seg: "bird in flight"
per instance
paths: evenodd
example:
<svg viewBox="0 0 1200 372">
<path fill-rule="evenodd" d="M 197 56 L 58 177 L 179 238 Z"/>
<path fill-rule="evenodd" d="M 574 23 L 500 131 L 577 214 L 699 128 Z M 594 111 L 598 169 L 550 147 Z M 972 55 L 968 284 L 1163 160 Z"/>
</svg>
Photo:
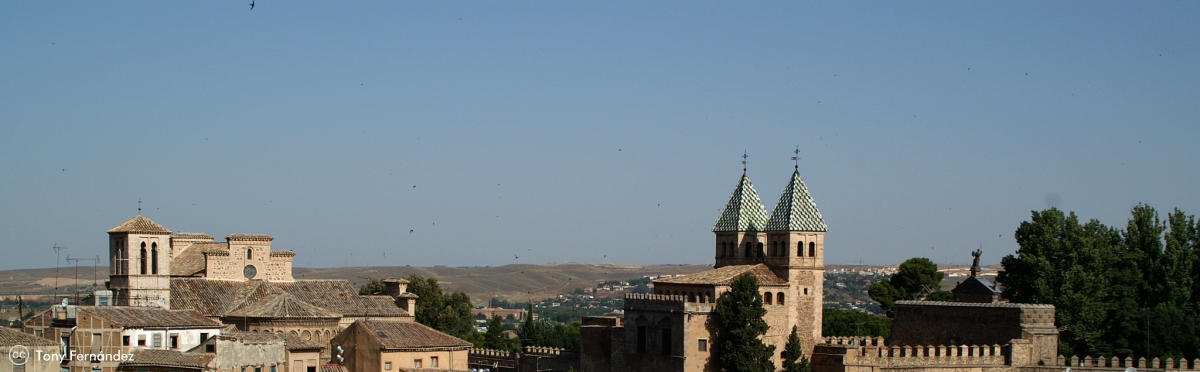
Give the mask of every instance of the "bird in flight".
<svg viewBox="0 0 1200 372">
<path fill-rule="evenodd" d="M 252 3 L 248 5 L 250 5 L 250 10 L 253 10 L 255 6 L 255 2 L 256 1 L 252 0 Z"/>
</svg>

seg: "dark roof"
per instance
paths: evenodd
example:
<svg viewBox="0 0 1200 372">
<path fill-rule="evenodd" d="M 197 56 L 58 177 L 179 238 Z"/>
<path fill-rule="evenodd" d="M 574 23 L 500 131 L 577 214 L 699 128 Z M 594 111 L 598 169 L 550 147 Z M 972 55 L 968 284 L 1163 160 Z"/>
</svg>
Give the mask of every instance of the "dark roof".
<svg viewBox="0 0 1200 372">
<path fill-rule="evenodd" d="M 296 298 L 290 294 L 277 287 L 273 287 L 267 295 L 251 301 L 247 301 L 230 311 L 226 316 L 253 318 L 278 318 L 301 319 L 334 319 L 341 318 L 340 314 L 334 313 Z"/>
<path fill-rule="evenodd" d="M 967 291 L 975 293 L 998 293 L 1000 292 L 992 282 L 986 279 L 976 276 L 970 276 L 951 290 L 954 292 L 958 292 Z"/>
<path fill-rule="evenodd" d="M 360 320 L 351 325 L 359 327 L 359 331 L 365 332 L 379 342 L 382 349 L 390 349 L 413 350 L 443 348 L 471 348 L 471 343 L 416 322 L 373 320 Z"/>
<path fill-rule="evenodd" d="M 160 366 L 199 369 L 204 369 L 214 358 L 216 354 L 206 353 L 186 353 L 170 350 L 145 349 L 136 351 L 132 359 L 119 364 L 118 368 L 127 367 Z"/>
<path fill-rule="evenodd" d="M 199 312 L 191 310 L 169 310 L 153 307 L 106 306 L 102 307 L 90 306 L 80 306 L 77 310 L 107 320 L 115 325 L 125 328 L 188 327 L 199 328 L 218 328 L 222 325 L 216 321 L 210 319 Z"/>
<path fill-rule="evenodd" d="M 139 214 L 136 216 L 108 230 L 107 233 L 126 233 L 149 234 L 171 234 L 170 230 Z"/>
<path fill-rule="evenodd" d="M 219 251 L 227 247 L 227 243 L 223 242 L 201 242 L 194 243 L 182 248 L 182 252 L 174 256 L 171 261 L 171 276 L 194 276 L 206 270 L 206 261 L 204 256 L 204 252 Z"/>
<path fill-rule="evenodd" d="M 30 346 L 54 346 L 58 344 L 47 339 L 28 334 L 27 334 L 15 329 L 4 327 L 0 327 L 0 347 L 8 347 L 17 345 Z"/>
<path fill-rule="evenodd" d="M 270 235 L 264 234 L 252 234 L 237 233 L 233 234 L 226 235 L 226 239 L 230 241 L 251 240 L 258 240 L 271 241 L 274 239 Z"/>
<path fill-rule="evenodd" d="M 756 276 L 759 285 L 767 285 L 786 284 L 786 281 L 779 277 L 766 266 L 762 263 L 753 265 L 732 265 L 696 273 L 673 277 L 656 279 L 653 283 L 676 284 L 696 284 L 727 285 L 731 284 L 734 279 L 743 273 L 750 272 Z"/>
<path fill-rule="evenodd" d="M 406 317 L 411 315 L 390 301 L 380 301 L 379 296 L 360 296 L 357 290 L 345 280 L 303 280 L 292 282 L 268 282 L 260 280 L 253 280 L 241 282 L 233 281 L 210 280 L 202 278 L 171 278 L 172 306 L 176 308 L 194 309 L 208 316 L 222 316 L 230 314 L 244 303 L 254 302 L 270 294 L 273 288 L 288 294 L 295 299 L 341 316 Z"/>
</svg>

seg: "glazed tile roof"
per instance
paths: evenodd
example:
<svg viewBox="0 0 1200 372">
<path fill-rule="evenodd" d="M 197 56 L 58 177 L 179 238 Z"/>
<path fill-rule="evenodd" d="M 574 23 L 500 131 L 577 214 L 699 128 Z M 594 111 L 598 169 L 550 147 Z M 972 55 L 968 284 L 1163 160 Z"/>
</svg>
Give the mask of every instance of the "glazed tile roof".
<svg viewBox="0 0 1200 372">
<path fill-rule="evenodd" d="M 5 327 L 0 327 L 0 347 L 9 347 L 17 345 L 30 346 L 54 346 L 58 344 L 47 339 L 24 333 L 19 330 Z"/>
<path fill-rule="evenodd" d="M 747 175 L 743 174 L 738 184 L 730 197 L 713 229 L 714 232 L 742 231 L 763 231 L 767 221 L 765 209 L 760 198 Z"/>
<path fill-rule="evenodd" d="M 125 328 L 151 328 L 162 327 L 220 328 L 221 324 L 206 317 L 197 311 L 189 310 L 169 310 L 153 307 L 106 306 L 102 307 L 90 306 L 80 306 L 77 310 L 107 320 L 115 325 Z"/>
<path fill-rule="evenodd" d="M 780 197 L 766 225 L 765 229 L 769 231 L 814 231 L 823 232 L 827 231 L 827 227 L 817 207 L 799 173 L 795 170 L 789 183 Z"/>
<path fill-rule="evenodd" d="M 206 270 L 204 253 L 212 250 L 221 251 L 227 248 L 227 243 L 221 242 L 200 242 L 183 247 L 182 251 L 174 256 L 171 261 L 171 276 L 193 276 Z"/>
<path fill-rule="evenodd" d="M 107 233 L 126 233 L 149 234 L 169 234 L 172 232 L 163 226 L 139 214 L 136 216 L 108 230 Z"/>
<path fill-rule="evenodd" d="M 673 277 L 656 279 L 653 283 L 676 284 L 697 284 L 720 285 L 730 285 L 734 279 L 743 273 L 750 272 L 756 276 L 759 285 L 779 285 L 786 284 L 786 281 L 780 278 L 765 265 L 761 263 L 753 265 L 731 265 L 696 273 Z"/>
<path fill-rule="evenodd" d="M 215 354 L 209 353 L 184 353 L 179 351 L 151 349 L 144 349 L 135 352 L 135 354 L 131 360 L 120 363 L 118 368 L 129 367 L 143 367 L 158 366 L 184 368 L 199 369 L 204 369 L 215 358 Z"/>
<path fill-rule="evenodd" d="M 302 319 L 332 319 L 341 318 L 340 314 L 331 312 L 298 299 L 276 287 L 270 289 L 271 293 L 252 301 L 247 301 L 225 314 L 227 316 L 254 318 L 279 318 Z"/>
<path fill-rule="evenodd" d="M 413 322 L 388 321 L 380 320 L 359 320 L 353 325 L 360 327 L 360 331 L 364 331 L 379 342 L 382 349 L 412 349 L 416 350 L 438 348 L 470 348 L 472 344 L 464 340 L 449 335 L 419 323 Z"/>
<path fill-rule="evenodd" d="M 193 309 L 208 316 L 222 316 L 230 313 L 244 303 L 254 301 L 270 294 L 272 289 L 276 288 L 299 300 L 333 313 L 343 316 L 406 317 L 412 316 L 385 297 L 382 301 L 374 296 L 360 296 L 357 289 L 352 286 L 345 280 L 303 280 L 292 282 L 268 282 L 260 280 L 254 280 L 242 282 L 232 281 L 210 280 L 202 278 L 171 278 L 172 307 Z"/>
</svg>

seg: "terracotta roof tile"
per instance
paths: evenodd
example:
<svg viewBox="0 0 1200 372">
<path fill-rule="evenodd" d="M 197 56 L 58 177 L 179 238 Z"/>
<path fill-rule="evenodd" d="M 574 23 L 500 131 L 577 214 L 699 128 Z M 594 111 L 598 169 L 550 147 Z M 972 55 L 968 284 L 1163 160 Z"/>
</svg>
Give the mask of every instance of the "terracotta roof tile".
<svg viewBox="0 0 1200 372">
<path fill-rule="evenodd" d="M 197 232 L 175 232 L 171 234 L 171 238 L 178 239 L 206 239 L 210 240 L 214 238 L 210 234 Z"/>
<path fill-rule="evenodd" d="M 53 346 L 58 344 L 55 342 L 29 334 L 24 333 L 18 330 L 5 327 L 0 327 L 0 347 L 8 347 L 17 345 L 30 346 Z"/>
<path fill-rule="evenodd" d="M 118 368 L 125 367 L 141 367 L 158 366 L 203 369 L 215 358 L 215 354 L 207 353 L 186 353 L 170 350 L 145 349 L 137 351 L 131 360 L 120 363 Z"/>
<path fill-rule="evenodd" d="M 107 233 L 127 233 L 150 234 L 171 234 L 170 230 L 139 214 L 136 216 L 108 230 Z"/>
<path fill-rule="evenodd" d="M 200 278 L 171 278 L 172 307 L 194 309 L 208 316 L 221 316 L 231 312 L 245 303 L 253 302 L 270 294 L 273 287 L 285 292 L 295 299 L 342 316 L 406 317 L 411 315 L 394 304 L 390 299 L 383 296 L 360 296 L 357 290 L 345 280 L 304 280 L 292 282 L 269 282 L 254 280 L 244 282 L 211 280 Z"/>
<path fill-rule="evenodd" d="M 417 349 L 440 348 L 460 348 L 467 349 L 473 345 L 469 342 L 449 335 L 419 323 L 413 322 L 385 321 L 381 320 L 359 320 L 354 324 L 379 341 L 383 349 Z"/>
<path fill-rule="evenodd" d="M 271 241 L 274 239 L 270 235 L 264 234 L 254 234 L 237 233 L 233 234 L 226 235 L 226 239 L 230 241 L 251 240 L 260 240 Z"/>
<path fill-rule="evenodd" d="M 248 301 L 228 312 L 225 316 L 231 316 L 251 318 L 278 318 L 301 319 L 334 319 L 341 318 L 340 314 L 334 313 L 298 299 L 275 286 L 270 293 L 253 301 Z"/>
<path fill-rule="evenodd" d="M 336 364 L 324 364 L 319 367 L 319 372 L 346 372 L 348 371 L 345 366 Z"/>
<path fill-rule="evenodd" d="M 735 278 L 743 273 L 750 272 L 754 274 L 758 280 L 759 285 L 769 285 L 786 284 L 786 281 L 779 277 L 766 266 L 762 263 L 754 265 L 733 265 L 686 275 L 667 278 L 656 279 L 653 283 L 676 284 L 697 284 L 730 285 Z"/>
<path fill-rule="evenodd" d="M 203 242 L 199 243 L 194 243 L 183 248 L 182 252 L 174 256 L 171 261 L 171 276 L 193 276 L 206 270 L 206 262 L 204 253 L 214 250 L 219 251 L 227 247 L 227 243 L 221 242 Z"/>
<path fill-rule="evenodd" d="M 191 310 L 169 310 L 160 308 L 148 307 L 106 306 L 102 307 L 90 306 L 79 306 L 78 311 L 87 313 L 93 316 L 103 318 L 117 325 L 127 328 L 174 327 L 218 328 L 222 325 L 218 322 L 210 319 L 198 312 Z"/>
</svg>

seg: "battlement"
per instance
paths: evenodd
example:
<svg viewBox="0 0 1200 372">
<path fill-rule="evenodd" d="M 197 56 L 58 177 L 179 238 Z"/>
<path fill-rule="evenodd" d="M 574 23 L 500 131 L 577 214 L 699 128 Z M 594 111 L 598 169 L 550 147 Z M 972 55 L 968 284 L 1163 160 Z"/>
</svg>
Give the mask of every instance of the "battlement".
<svg viewBox="0 0 1200 372">
<path fill-rule="evenodd" d="M 491 357 L 510 358 L 515 359 L 518 357 L 518 353 L 510 351 L 500 350 L 495 349 L 477 348 L 471 348 L 469 351 L 469 355 L 474 356 L 484 356 Z"/>
<path fill-rule="evenodd" d="M 1130 367 L 1135 368 L 1155 369 L 1178 370 L 1196 370 L 1200 365 L 1200 359 L 1194 359 L 1190 361 L 1182 358 L 1178 360 L 1169 357 L 1164 359 L 1156 357 L 1148 361 L 1145 357 L 1135 360 L 1129 356 L 1123 359 L 1114 356 L 1107 358 L 1103 356 L 1094 357 L 1088 356 L 1081 358 L 1075 355 L 1069 358 L 1059 355 L 1055 366 L 1060 367 L 1109 368 L 1115 370 L 1119 370 Z"/>
<path fill-rule="evenodd" d="M 651 310 L 678 311 L 683 311 L 686 303 L 686 296 L 677 295 L 644 294 L 634 293 L 630 293 L 625 295 L 624 306 L 626 310 L 632 309 Z"/>
<path fill-rule="evenodd" d="M 886 345 L 882 337 L 829 337 L 824 339 L 825 345 L 843 348 L 846 350 L 836 353 L 842 355 L 841 365 L 872 365 L 880 367 L 949 366 L 1006 366 L 1005 346 L 997 345 Z M 824 351 L 828 353 L 832 348 L 826 347 Z"/>
</svg>

